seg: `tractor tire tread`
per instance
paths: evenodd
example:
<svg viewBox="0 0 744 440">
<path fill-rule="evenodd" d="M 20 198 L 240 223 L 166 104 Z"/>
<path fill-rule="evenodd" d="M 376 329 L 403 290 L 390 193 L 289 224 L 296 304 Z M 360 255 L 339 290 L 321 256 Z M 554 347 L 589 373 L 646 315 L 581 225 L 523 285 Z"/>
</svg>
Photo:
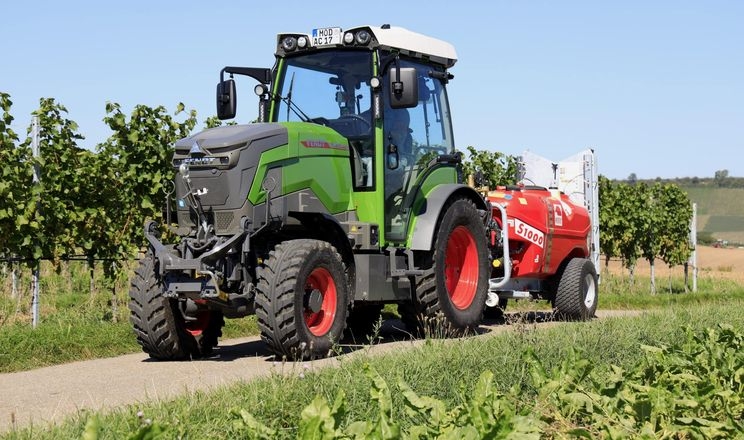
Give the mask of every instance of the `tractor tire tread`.
<svg viewBox="0 0 744 440">
<path fill-rule="evenodd" d="M 148 255 L 142 262 L 135 272 L 131 285 L 129 306 L 130 312 L 130 321 L 134 329 L 138 343 L 142 346 L 143 351 L 149 354 L 152 358 L 162 360 L 180 360 L 188 358 L 188 352 L 182 344 L 176 327 L 175 316 L 168 300 L 162 296 L 162 286 L 155 272 L 154 259 Z"/>
<path fill-rule="evenodd" d="M 457 221 L 471 222 L 478 225 L 482 224 L 480 216 L 475 205 L 469 198 L 458 198 L 449 202 L 443 209 L 442 219 L 435 232 L 436 241 L 433 245 L 434 251 L 419 263 L 425 267 L 425 273 L 415 278 L 415 297 L 412 304 L 401 304 L 398 309 L 402 321 L 414 336 L 421 336 L 427 332 L 431 334 L 442 333 L 437 329 L 444 324 L 448 327 L 446 334 L 454 335 L 469 332 L 478 326 L 482 318 L 482 312 L 475 316 L 466 317 L 467 313 L 456 312 L 457 316 L 450 316 L 443 310 L 440 295 L 448 295 L 439 291 L 439 284 L 444 282 L 437 278 L 438 271 L 444 273 L 444 268 L 439 267 L 437 253 L 440 238 L 449 238 L 440 236 L 442 226 L 450 229 L 451 225 L 444 222 L 453 223 L 455 215 L 465 215 Z M 474 302 L 482 302 L 484 307 L 488 278 L 488 271 L 484 263 L 480 262 L 483 266 L 479 276 L 479 289 L 475 295 Z M 484 228 L 482 237 L 474 237 L 477 246 L 483 246 L 479 250 L 483 261 L 487 261 Z M 439 316 L 443 316 L 445 323 L 440 322 Z M 445 264 L 442 256 L 440 265 Z"/>
<path fill-rule="evenodd" d="M 163 286 L 157 271 L 154 257 L 149 253 L 135 271 L 130 288 L 129 297 L 130 320 L 137 340 L 145 353 L 158 360 L 183 360 L 201 357 L 212 352 L 222 334 L 224 318 L 220 312 L 211 312 L 209 324 L 197 338 L 186 331 L 182 318 L 173 301 L 163 296 Z"/>
<path fill-rule="evenodd" d="M 257 292 L 255 302 L 255 312 L 262 339 L 271 351 L 278 355 L 292 359 L 307 358 L 312 352 L 312 347 L 303 346 L 295 318 L 295 294 L 294 289 L 298 281 L 299 269 L 304 261 L 316 250 L 331 252 L 332 258 L 343 266 L 341 256 L 331 244 L 325 241 L 306 239 L 297 239 L 278 244 L 269 252 L 269 256 L 257 270 Z"/>
<path fill-rule="evenodd" d="M 574 320 L 585 320 L 589 319 L 593 316 L 596 309 L 596 298 L 592 308 L 588 309 L 584 302 L 585 290 L 584 279 L 587 274 L 591 274 L 594 278 L 594 287 L 596 290 L 596 273 L 588 266 L 592 264 L 589 260 L 582 258 L 573 258 L 569 262 L 562 274 L 559 281 L 554 304 L 555 311 L 558 317 Z"/>
</svg>

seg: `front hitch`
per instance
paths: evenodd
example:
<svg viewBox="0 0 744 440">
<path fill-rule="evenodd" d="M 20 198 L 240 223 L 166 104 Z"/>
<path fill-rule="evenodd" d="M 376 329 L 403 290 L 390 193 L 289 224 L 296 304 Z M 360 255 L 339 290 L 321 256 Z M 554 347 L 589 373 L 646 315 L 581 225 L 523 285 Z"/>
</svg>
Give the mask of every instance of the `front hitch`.
<svg viewBox="0 0 744 440">
<path fill-rule="evenodd" d="M 219 260 L 223 258 L 231 249 L 241 250 L 248 234 L 249 219 L 245 218 L 241 218 L 241 232 L 234 235 L 225 241 L 215 246 L 210 250 L 202 254 L 195 258 L 182 258 L 176 255 L 159 240 L 160 233 L 157 222 L 151 220 L 146 222 L 144 229 L 144 234 L 149 243 L 160 269 L 160 275 L 163 276 L 169 271 L 177 271 L 192 270 L 197 272 L 206 274 L 210 272 L 211 267 Z"/>
</svg>

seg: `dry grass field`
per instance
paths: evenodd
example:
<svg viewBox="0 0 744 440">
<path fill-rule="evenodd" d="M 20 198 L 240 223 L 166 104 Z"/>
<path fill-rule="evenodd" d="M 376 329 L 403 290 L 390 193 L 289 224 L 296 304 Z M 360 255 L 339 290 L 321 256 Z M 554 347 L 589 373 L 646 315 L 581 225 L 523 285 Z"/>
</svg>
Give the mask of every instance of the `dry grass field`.
<svg viewBox="0 0 744 440">
<path fill-rule="evenodd" d="M 697 256 L 698 278 L 720 278 L 734 280 L 744 284 L 744 249 L 740 248 L 717 248 L 700 245 L 697 250 Z M 662 260 L 657 260 L 655 263 L 656 277 L 668 277 L 670 269 L 673 276 L 683 277 L 684 273 L 684 268 L 680 266 L 669 269 Z M 643 276 L 649 276 L 650 272 L 650 268 L 647 260 L 639 260 L 635 271 L 636 275 Z M 626 273 L 623 269 L 619 260 L 610 262 L 609 267 L 610 272 L 619 274 Z"/>
</svg>

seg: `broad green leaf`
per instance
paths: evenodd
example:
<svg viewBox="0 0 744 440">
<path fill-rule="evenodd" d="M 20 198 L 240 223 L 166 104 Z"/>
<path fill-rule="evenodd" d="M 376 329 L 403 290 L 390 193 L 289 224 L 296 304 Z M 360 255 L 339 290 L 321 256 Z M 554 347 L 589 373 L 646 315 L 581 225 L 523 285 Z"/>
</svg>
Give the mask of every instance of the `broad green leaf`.
<svg viewBox="0 0 744 440">
<path fill-rule="evenodd" d="M 336 422 L 331 413 L 331 409 L 326 402 L 321 396 L 316 396 L 310 404 L 303 409 L 299 426 L 298 437 L 304 440 L 323 440 L 335 438 Z"/>
<path fill-rule="evenodd" d="M 257 420 L 254 416 L 244 409 L 230 411 L 232 415 L 237 418 L 235 425 L 238 430 L 243 430 L 248 438 L 270 440 L 274 439 L 276 436 L 276 431 L 266 426 Z"/>
<path fill-rule="evenodd" d="M 101 427 L 99 418 L 95 415 L 91 415 L 88 419 L 86 423 L 84 431 L 82 436 L 82 440 L 97 440 L 99 437 Z"/>
<path fill-rule="evenodd" d="M 142 199 L 140 204 L 141 208 L 146 209 L 150 209 L 154 208 L 154 205 L 151 200 L 149 196 L 144 196 Z"/>
</svg>

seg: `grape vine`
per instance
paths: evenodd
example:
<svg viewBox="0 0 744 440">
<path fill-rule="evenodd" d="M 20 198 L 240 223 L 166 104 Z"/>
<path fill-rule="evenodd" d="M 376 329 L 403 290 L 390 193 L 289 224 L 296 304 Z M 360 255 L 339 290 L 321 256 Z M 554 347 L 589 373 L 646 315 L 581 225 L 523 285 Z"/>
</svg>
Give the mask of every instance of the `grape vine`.
<svg viewBox="0 0 744 440">
<path fill-rule="evenodd" d="M 107 279 L 117 274 L 116 260 L 132 259 L 143 246 L 142 227 L 146 218 L 161 219 L 164 191 L 175 173 L 171 165 L 172 145 L 177 139 L 188 136 L 197 124 L 195 111 L 186 112 L 184 105 L 179 103 L 173 116 L 163 107 L 136 106 L 128 117 L 116 103 L 107 104 L 105 121 L 113 133 L 106 141 L 98 145 L 95 152 L 81 148 L 77 143 L 85 138 L 78 131 L 78 125 L 67 117 L 67 108 L 50 98 L 42 98 L 34 115 L 38 122 L 37 138 L 38 156 L 32 155 L 32 126 L 28 129 L 26 138 L 22 140 L 10 129 L 12 100 L 9 94 L 0 92 L 0 162 L 0 259 L 19 260 L 30 266 L 36 265 L 39 260 L 63 261 L 72 258 L 86 258 L 90 262 L 101 259 L 110 263 L 104 266 Z M 38 170 L 38 182 L 34 182 L 34 169 Z"/>
<path fill-rule="evenodd" d="M 128 116 L 117 103 L 107 103 L 104 120 L 113 134 L 93 152 L 77 146 L 83 138 L 76 123 L 67 117 L 67 108 L 50 98 L 42 98 L 34 114 L 38 119 L 38 157 L 33 157 L 31 150 L 31 128 L 23 141 L 10 129 L 12 101 L 7 93 L 0 93 L 0 258 L 33 262 L 43 258 L 58 262 L 77 255 L 92 260 L 114 261 L 134 257 L 143 247 L 142 227 L 146 219 L 163 220 L 164 192 L 169 190 L 175 171 L 171 164 L 172 146 L 175 141 L 190 134 L 197 124 L 196 112 L 179 103 L 173 116 L 163 107 L 136 106 Z M 691 210 L 689 199 L 676 185 L 614 184 L 601 175 L 599 181 L 601 240 L 600 247 L 606 261 L 619 256 L 632 274 L 638 258 L 644 258 L 653 263 L 658 257 L 670 266 L 685 263 L 692 249 L 688 239 Z M 468 150 L 470 158 L 462 163 L 465 174 L 479 174 L 480 185 L 492 187 L 516 182 L 517 158 L 497 152 L 480 151 L 470 146 Z M 206 127 L 217 127 L 221 122 L 211 116 L 205 122 Z M 34 167 L 40 171 L 39 183 L 33 181 Z M 112 273 L 117 268 L 112 265 L 107 270 Z"/>
<path fill-rule="evenodd" d="M 651 267 L 651 282 L 650 289 L 653 294 L 656 290 L 654 266 L 656 259 L 661 259 L 670 267 L 685 263 L 690 257 L 693 247 L 689 240 L 692 211 L 690 199 L 677 185 L 656 183 L 652 187 L 640 182 L 634 185 L 623 183 L 614 184 L 604 176 L 600 176 L 599 183 L 600 250 L 604 256 L 606 266 L 610 258 L 620 257 L 625 267 L 629 270 L 632 283 L 635 265 L 640 257 L 646 259 Z"/>
</svg>

